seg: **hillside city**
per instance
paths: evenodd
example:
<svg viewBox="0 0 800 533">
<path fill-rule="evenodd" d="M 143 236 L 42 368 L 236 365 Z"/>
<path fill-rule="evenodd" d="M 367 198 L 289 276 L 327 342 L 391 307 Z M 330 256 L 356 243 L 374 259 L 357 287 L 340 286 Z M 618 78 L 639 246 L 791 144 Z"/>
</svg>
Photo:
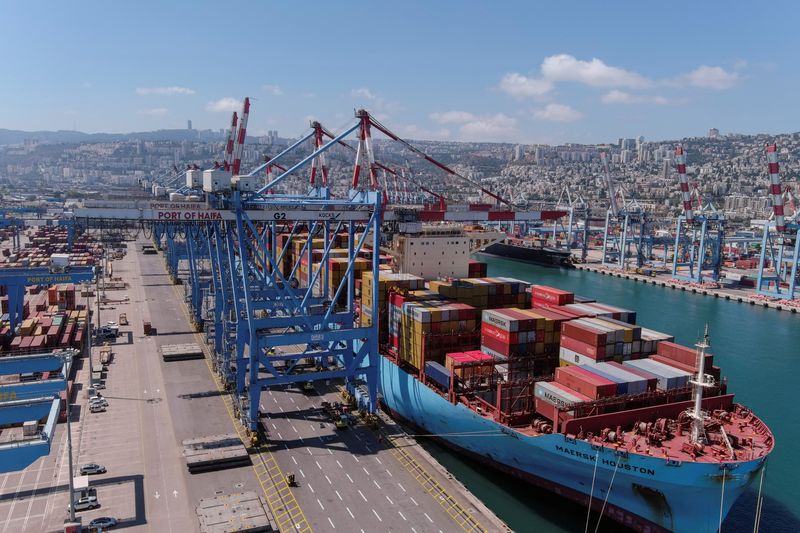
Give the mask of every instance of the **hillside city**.
<svg viewBox="0 0 800 533">
<path fill-rule="evenodd" d="M 743 223 L 769 217 L 770 204 L 764 147 L 767 142 L 777 142 L 782 182 L 794 192 L 800 190 L 800 133 L 773 135 L 722 134 L 712 127 L 707 136 L 651 142 L 643 138 L 621 138 L 612 143 L 595 145 L 567 144 L 557 146 L 443 141 L 413 141 L 414 145 L 461 174 L 521 206 L 567 204 L 567 198 L 581 199 L 594 209 L 605 209 L 608 204 L 607 190 L 600 154 L 609 153 L 610 173 L 627 201 L 634 199 L 656 216 L 671 217 L 680 214 L 678 179 L 674 169 L 674 147 L 682 145 L 687 154 L 687 171 L 693 195 L 723 211 L 731 221 Z M 0 145 L 0 193 L 26 203 L 47 198 L 90 196 L 113 198 L 117 195 L 130 195 L 126 187 L 154 177 L 169 178 L 180 187 L 181 170 L 192 164 L 207 169 L 223 155 L 224 131 L 192 130 L 190 122 L 187 129 L 125 135 L 64 135 L 72 132 L 28 134 L 21 142 Z M 488 201 L 465 189 L 462 182 L 411 154 L 399 143 L 376 137 L 375 143 L 376 159 L 399 172 L 397 178 L 380 171 L 378 181 L 390 191 L 390 200 L 400 203 L 422 203 L 434 200 L 416 185 L 422 183 L 454 202 Z M 277 154 L 295 140 L 279 137 L 275 130 L 264 136 L 249 138 L 243 154 L 243 169 L 251 169 Z M 355 152 L 338 145 L 327 154 L 333 192 L 347 189 Z M 306 173 L 288 180 L 285 191 L 296 192 L 305 187 Z M 0 136 L 8 143 L 25 134 Z M 309 140 L 305 155 L 312 148 Z M 286 165 L 299 161 L 297 156 Z"/>
</svg>

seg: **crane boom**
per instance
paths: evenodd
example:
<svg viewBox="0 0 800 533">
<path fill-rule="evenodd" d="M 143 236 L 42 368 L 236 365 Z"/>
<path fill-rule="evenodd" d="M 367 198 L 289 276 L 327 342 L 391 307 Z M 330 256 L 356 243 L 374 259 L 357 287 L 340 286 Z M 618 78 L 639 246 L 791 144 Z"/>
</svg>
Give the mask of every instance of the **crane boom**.
<svg viewBox="0 0 800 533">
<path fill-rule="evenodd" d="M 683 206 L 684 214 L 687 223 L 692 224 L 694 221 L 694 215 L 692 207 L 688 178 L 686 172 L 686 167 L 685 154 L 682 146 L 677 146 L 675 150 L 675 156 L 676 168 L 678 173 L 681 197 Z"/>
<path fill-rule="evenodd" d="M 779 165 L 777 159 L 777 147 L 775 143 L 766 145 L 768 164 L 768 170 L 770 178 L 770 189 L 773 205 L 773 211 L 777 233 L 784 233 L 786 229 L 784 218 L 784 206 L 779 171 Z"/>
<path fill-rule="evenodd" d="M 617 188 L 615 182 L 611 176 L 608 164 L 607 154 L 601 151 L 600 155 L 609 197 L 609 208 L 611 211 L 613 216 L 617 217 L 620 211 L 620 207 L 617 200 Z"/>
</svg>

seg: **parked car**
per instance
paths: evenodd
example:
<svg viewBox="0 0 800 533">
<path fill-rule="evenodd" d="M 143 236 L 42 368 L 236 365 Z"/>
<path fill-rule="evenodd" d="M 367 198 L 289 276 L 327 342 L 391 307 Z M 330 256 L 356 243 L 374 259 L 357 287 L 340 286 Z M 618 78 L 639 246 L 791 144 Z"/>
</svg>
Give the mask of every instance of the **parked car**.
<svg viewBox="0 0 800 533">
<path fill-rule="evenodd" d="M 89 463 L 80 467 L 80 475 L 85 475 L 102 474 L 107 472 L 106 467 L 103 466 L 96 463 Z"/>
<path fill-rule="evenodd" d="M 89 400 L 89 405 L 91 406 L 95 406 L 95 405 L 104 407 L 108 407 L 108 402 L 105 398 L 99 397 L 101 398 L 95 397 Z"/>
<path fill-rule="evenodd" d="M 107 529 L 112 528 L 118 525 L 118 520 L 114 518 L 110 517 L 100 517 L 92 520 L 89 524 L 89 528 L 100 529 L 98 528 Z"/>
<path fill-rule="evenodd" d="M 89 409 L 91 413 L 96 413 L 105 412 L 106 410 L 106 406 L 102 405 L 90 404 Z"/>
<path fill-rule="evenodd" d="M 85 496 L 73 501 L 73 506 L 76 511 L 91 510 L 100 507 L 99 501 L 96 496 Z"/>
</svg>

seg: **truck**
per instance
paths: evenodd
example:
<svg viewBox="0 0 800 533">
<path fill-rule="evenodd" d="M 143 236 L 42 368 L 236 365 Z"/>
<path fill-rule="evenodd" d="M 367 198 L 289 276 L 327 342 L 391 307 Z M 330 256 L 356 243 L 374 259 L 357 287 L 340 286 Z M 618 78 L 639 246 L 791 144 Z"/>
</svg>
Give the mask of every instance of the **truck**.
<svg viewBox="0 0 800 533">
<path fill-rule="evenodd" d="M 101 349 L 100 354 L 100 363 L 103 365 L 108 365 L 111 361 L 113 354 L 112 350 L 110 346 L 106 345 Z"/>
<path fill-rule="evenodd" d="M 119 325 L 127 325 L 129 324 L 126 313 L 120 313 L 118 323 L 119 321 Z"/>
<path fill-rule="evenodd" d="M 57 273 L 68 272 L 70 268 L 70 261 L 69 254 L 59 253 L 51 254 L 49 262 L 49 268 L 52 273 Z"/>
</svg>

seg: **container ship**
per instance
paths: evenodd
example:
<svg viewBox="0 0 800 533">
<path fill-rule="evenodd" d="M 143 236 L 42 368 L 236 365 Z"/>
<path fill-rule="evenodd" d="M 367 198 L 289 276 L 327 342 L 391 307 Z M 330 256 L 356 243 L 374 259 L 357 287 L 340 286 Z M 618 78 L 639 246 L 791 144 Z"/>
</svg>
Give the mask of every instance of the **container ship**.
<svg viewBox="0 0 800 533">
<path fill-rule="evenodd" d="M 397 236 L 392 267 L 383 266 L 377 281 L 364 271 L 360 294 L 371 299 L 373 284 L 378 283 L 380 317 L 360 315 L 363 326 L 378 320 L 382 350 L 379 394 L 383 406 L 393 417 L 420 428 L 456 451 L 584 505 L 635 531 L 715 532 L 739 496 L 760 475 L 775 442 L 769 428 L 748 408 L 735 402 L 704 339 L 695 347 L 681 346 L 669 335 L 636 325 L 636 313 L 577 296 L 566 291 L 511 279 L 487 277 L 484 263 L 469 262 L 469 237 L 428 227 L 418 234 Z"/>
<path fill-rule="evenodd" d="M 571 253 L 568 249 L 544 246 L 539 244 L 534 240 L 514 238 L 510 237 L 500 242 L 495 242 L 481 249 L 478 253 L 490 255 L 520 261 L 534 263 L 549 266 L 566 266 L 570 264 Z"/>
</svg>

